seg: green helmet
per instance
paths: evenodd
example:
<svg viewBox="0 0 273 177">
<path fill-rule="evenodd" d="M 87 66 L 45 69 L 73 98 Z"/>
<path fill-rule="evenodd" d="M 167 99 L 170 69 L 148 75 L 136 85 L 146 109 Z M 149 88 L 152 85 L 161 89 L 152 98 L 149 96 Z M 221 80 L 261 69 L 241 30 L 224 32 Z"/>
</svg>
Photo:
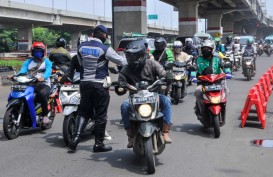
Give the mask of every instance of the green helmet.
<svg viewBox="0 0 273 177">
<path fill-rule="evenodd" d="M 216 42 L 220 42 L 220 38 L 219 37 L 215 37 L 214 40 Z"/>
<path fill-rule="evenodd" d="M 248 46 L 251 46 L 252 45 L 254 41 L 253 38 L 248 38 L 246 43 L 247 43 Z"/>
</svg>

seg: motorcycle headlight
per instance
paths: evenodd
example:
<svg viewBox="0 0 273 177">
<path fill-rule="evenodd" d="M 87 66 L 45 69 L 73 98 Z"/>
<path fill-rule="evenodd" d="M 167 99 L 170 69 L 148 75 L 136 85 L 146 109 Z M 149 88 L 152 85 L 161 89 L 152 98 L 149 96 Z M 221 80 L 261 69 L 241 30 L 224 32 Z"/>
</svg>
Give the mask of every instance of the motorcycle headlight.
<svg viewBox="0 0 273 177">
<path fill-rule="evenodd" d="M 150 116 L 152 112 L 152 107 L 148 104 L 145 104 L 141 105 L 138 109 L 139 114 L 144 118 L 146 118 Z"/>
<path fill-rule="evenodd" d="M 59 96 L 60 98 L 61 104 L 65 104 L 69 102 L 68 97 L 68 96 L 67 92 L 60 92 Z"/>
<path fill-rule="evenodd" d="M 69 103 L 72 104 L 80 104 L 80 94 L 75 94 L 77 95 L 72 96 L 70 99 Z"/>
<path fill-rule="evenodd" d="M 215 96 L 217 97 L 212 97 L 210 98 L 211 102 L 211 103 L 216 104 L 220 103 L 221 99 L 221 97 L 219 96 Z"/>
<path fill-rule="evenodd" d="M 182 75 L 175 75 L 174 78 L 176 80 L 181 80 L 182 79 Z"/>
<path fill-rule="evenodd" d="M 251 63 L 252 62 L 248 61 L 247 60 L 246 65 L 251 65 Z"/>
</svg>

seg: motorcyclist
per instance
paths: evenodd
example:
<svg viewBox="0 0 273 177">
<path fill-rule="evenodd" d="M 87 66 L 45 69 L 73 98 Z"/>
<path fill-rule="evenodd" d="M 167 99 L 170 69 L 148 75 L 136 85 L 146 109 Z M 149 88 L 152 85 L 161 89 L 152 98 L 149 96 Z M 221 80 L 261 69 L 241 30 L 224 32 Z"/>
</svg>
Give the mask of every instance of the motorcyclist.
<svg viewBox="0 0 273 177">
<path fill-rule="evenodd" d="M 231 36 L 227 36 L 226 39 L 226 44 L 224 46 L 226 52 L 228 52 L 232 51 L 233 47 L 233 42 L 232 41 L 233 37 Z"/>
<path fill-rule="evenodd" d="M 245 55 L 249 55 L 249 54 L 254 56 L 254 68 L 253 75 L 255 75 L 256 71 L 256 57 L 257 53 L 256 49 L 253 45 L 254 41 L 253 42 L 253 38 L 248 38 L 246 44 L 247 42 L 247 45 L 243 47 L 242 52 L 243 56 Z"/>
<path fill-rule="evenodd" d="M 216 47 L 215 50 L 217 53 L 222 52 L 220 53 L 225 54 L 225 48 L 221 43 L 221 39 L 219 37 L 215 37 L 214 39 Z"/>
<path fill-rule="evenodd" d="M 166 77 L 166 79 L 172 79 L 173 75 L 169 76 L 161 65 L 157 62 L 153 60 L 147 59 L 146 51 L 146 47 L 142 41 L 132 41 L 127 47 L 125 51 L 126 58 L 129 65 L 124 66 L 120 72 L 119 81 L 121 76 L 125 77 L 127 82 L 131 85 L 136 85 L 137 82 L 142 81 L 147 81 L 150 85 L 156 81 L 157 77 L 161 78 L 162 77 Z M 161 111 L 164 115 L 163 134 L 164 139 L 166 143 L 171 143 L 171 140 L 169 136 L 169 132 L 171 128 L 172 123 L 171 122 L 171 117 L 172 111 L 171 106 L 171 102 L 170 98 L 164 95 L 160 94 L 160 103 Z M 132 141 L 132 131 L 130 127 L 129 119 L 131 112 L 130 104 L 129 103 L 129 98 L 122 103 L 121 108 L 121 113 L 124 124 L 125 129 L 128 137 L 128 143 L 127 147 L 130 148 L 133 146 Z"/>
<path fill-rule="evenodd" d="M 234 37 L 234 42 L 233 49 L 232 49 L 234 54 L 236 54 L 241 51 L 242 47 L 240 43 L 240 38 L 241 37 L 238 36 Z"/>
<path fill-rule="evenodd" d="M 95 136 L 95 144 L 93 147 L 93 152 L 104 152 L 113 150 L 111 146 L 107 146 L 103 143 L 104 139 L 105 132 L 107 120 L 107 112 L 109 104 L 110 99 L 109 90 L 108 65 L 109 61 L 122 66 L 128 63 L 127 62 L 126 59 L 120 56 L 110 47 L 103 44 L 108 37 L 108 31 L 106 27 L 102 25 L 99 25 L 95 27 L 93 34 L 93 38 L 88 41 L 81 43 L 78 49 L 78 56 L 80 60 L 81 66 L 81 77 L 80 90 L 81 98 L 77 118 L 75 130 L 75 134 L 72 138 L 72 140 L 67 147 L 74 152 L 80 140 L 80 134 L 86 118 L 87 120 L 92 114 L 93 109 L 95 113 L 94 121 L 95 119 L 95 126 L 94 130 Z"/>
<path fill-rule="evenodd" d="M 162 37 L 158 37 L 160 38 L 156 38 L 154 42 L 155 50 L 151 50 L 152 58 L 157 61 L 163 66 L 165 66 L 165 64 L 167 61 L 170 62 L 174 62 L 174 60 L 173 55 L 171 50 L 167 48 L 167 44 L 166 40 Z"/>
<path fill-rule="evenodd" d="M 60 37 L 58 38 L 57 39 L 55 45 L 56 45 L 56 49 L 55 49 L 50 53 L 49 58 L 53 63 L 53 67 L 56 66 L 58 66 L 62 71 L 66 72 L 68 71 L 71 58 L 71 56 L 69 52 L 65 49 L 66 41 L 64 38 Z"/>
<path fill-rule="evenodd" d="M 192 55 L 194 58 L 195 60 L 199 55 L 198 49 L 193 45 L 193 39 L 191 38 L 186 38 L 185 41 L 185 47 L 183 47 L 183 52 L 187 53 L 188 55 Z"/>
<path fill-rule="evenodd" d="M 214 55 L 215 48 L 215 44 L 213 41 L 209 40 L 205 40 L 201 48 L 202 56 L 198 57 L 196 62 L 197 64 L 197 74 L 198 76 L 203 75 L 214 74 L 218 74 L 223 73 L 222 68 L 221 70 L 222 66 L 221 59 Z M 203 93 L 202 89 L 202 85 L 198 85 L 195 91 L 196 101 L 198 105 L 198 107 L 200 107 L 204 108 L 204 105 L 202 99 Z M 200 118 L 201 118 L 201 113 L 197 111 L 198 109 L 196 111 L 197 116 Z"/>
<path fill-rule="evenodd" d="M 28 73 L 32 75 L 37 78 L 39 82 L 35 85 L 35 93 L 37 93 L 37 97 L 39 101 L 41 103 L 42 111 L 42 115 L 41 113 L 43 124 L 47 124 L 51 122 L 50 121 L 47 115 L 48 115 L 48 100 L 49 98 L 51 85 L 50 84 L 50 78 L 52 71 L 52 64 L 50 60 L 46 57 L 46 49 L 45 45 L 41 42 L 34 42 L 32 45 L 31 49 L 31 53 L 32 57 L 26 60 L 23 64 L 18 74 L 18 75 L 21 74 Z M 46 70 L 43 72 L 36 72 L 39 70 Z"/>
</svg>

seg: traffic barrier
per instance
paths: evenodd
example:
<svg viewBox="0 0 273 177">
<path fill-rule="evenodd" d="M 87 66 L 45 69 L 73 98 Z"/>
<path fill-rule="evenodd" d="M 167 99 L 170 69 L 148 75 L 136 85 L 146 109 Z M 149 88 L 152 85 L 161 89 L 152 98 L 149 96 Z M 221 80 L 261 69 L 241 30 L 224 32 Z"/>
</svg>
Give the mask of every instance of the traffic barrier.
<svg viewBox="0 0 273 177">
<path fill-rule="evenodd" d="M 254 86 L 255 88 L 258 92 L 261 102 L 261 103 L 263 107 L 264 112 L 266 112 L 267 108 L 267 103 L 265 97 L 265 96 L 262 85 L 260 84 L 262 83 L 256 83 Z"/>
<path fill-rule="evenodd" d="M 269 69 L 268 70 L 266 73 L 268 76 L 270 80 L 271 85 L 273 85 L 273 70 Z"/>
<path fill-rule="evenodd" d="M 62 111 L 62 107 L 59 99 L 56 99 L 55 113 L 56 112 L 61 113 Z"/>
<path fill-rule="evenodd" d="M 262 77 L 264 78 L 267 86 L 268 94 L 270 97 L 272 93 L 272 87 L 270 81 L 270 77 L 268 73 L 264 73 Z"/>
<path fill-rule="evenodd" d="M 262 102 L 261 104 L 261 99 L 257 89 L 256 87 L 252 87 L 249 92 L 248 96 L 243 109 L 241 113 L 241 125 L 242 129 L 244 127 L 250 111 L 251 107 L 254 105 L 256 109 L 257 115 L 258 118 L 261 124 L 263 129 L 265 128 L 266 124 L 266 116 L 264 110 Z"/>
<path fill-rule="evenodd" d="M 259 79 L 259 83 L 261 83 L 265 97 L 265 101 L 268 102 L 269 94 L 267 85 L 264 77 L 262 77 Z"/>
</svg>

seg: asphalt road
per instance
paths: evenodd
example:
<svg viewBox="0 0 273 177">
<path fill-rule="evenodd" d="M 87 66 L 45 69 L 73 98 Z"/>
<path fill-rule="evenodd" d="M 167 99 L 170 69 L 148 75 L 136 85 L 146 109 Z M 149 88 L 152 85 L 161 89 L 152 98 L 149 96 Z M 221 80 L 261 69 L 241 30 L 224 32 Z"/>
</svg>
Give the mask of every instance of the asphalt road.
<svg viewBox="0 0 273 177">
<path fill-rule="evenodd" d="M 273 106 L 271 97 L 268 105 L 266 122 L 267 124 L 265 129 L 261 129 L 260 123 L 256 121 L 247 122 L 245 129 L 240 127 L 240 113 L 244 105 L 247 94 L 250 88 L 257 82 L 259 78 L 273 63 L 273 57 L 262 56 L 257 58 L 257 75 L 250 81 L 246 81 L 240 71 L 235 73 L 233 79 L 228 81 L 228 86 L 230 90 L 227 106 L 227 121 L 225 126 L 221 128 L 221 135 L 219 139 L 214 139 L 213 129 L 205 129 L 197 119 L 193 110 L 195 99 L 193 95 L 195 86 L 190 86 L 186 98 L 178 105 L 173 105 L 173 125 L 171 135 L 173 143 L 167 146 L 164 152 L 156 158 L 156 173 L 151 176 L 174 177 L 195 177 L 199 176 L 206 177 L 227 177 L 231 176 L 240 177 L 268 177 L 272 176 L 273 172 L 272 164 L 273 160 L 273 149 L 257 147 L 252 145 L 253 139 L 273 139 Z M 43 132 L 39 128 L 35 129 L 24 130 L 16 140 L 6 140 L 3 133 L 2 126 L 0 126 L 0 176 L 7 177 L 19 176 L 22 177 L 30 177 L 34 176 L 45 177 L 53 176 L 62 177 L 73 177 L 77 176 L 84 177 L 130 177 L 146 175 L 146 167 L 144 159 L 135 155 L 132 150 L 126 148 L 127 142 L 127 138 L 122 126 L 119 124 L 120 118 L 120 106 L 126 96 L 120 97 L 111 92 L 112 95 L 108 113 L 109 119 L 107 129 L 109 133 L 112 137 L 112 141 L 105 141 L 105 143 L 113 147 L 113 151 L 105 153 L 92 153 L 92 147 L 95 141 L 92 139 L 86 139 L 78 145 L 78 150 L 74 153 L 68 153 L 63 141 L 56 137 L 62 132 L 62 113 L 58 114 L 52 128 Z M 9 87 L 5 86 L 0 87 L 0 123 L 5 111 L 6 99 L 9 92 Z"/>
</svg>

